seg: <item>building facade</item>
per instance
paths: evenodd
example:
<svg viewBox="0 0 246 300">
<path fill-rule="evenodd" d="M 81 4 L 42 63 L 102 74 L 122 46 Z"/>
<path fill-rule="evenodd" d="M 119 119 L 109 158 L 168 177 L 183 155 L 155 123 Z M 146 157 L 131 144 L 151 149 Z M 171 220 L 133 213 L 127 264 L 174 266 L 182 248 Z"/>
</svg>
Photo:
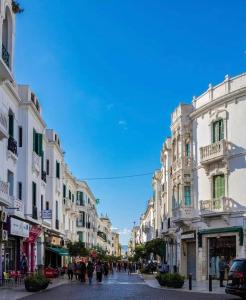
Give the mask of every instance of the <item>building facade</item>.
<svg viewBox="0 0 246 300">
<path fill-rule="evenodd" d="M 155 237 L 160 236 L 166 241 L 166 258 L 172 271 L 177 270 L 186 276 L 191 273 L 196 280 L 206 280 L 211 273 L 214 277 L 219 277 L 218 262 L 220 257 L 224 256 L 228 262 L 234 257 L 245 257 L 245 216 L 246 203 L 244 197 L 244 179 L 246 174 L 245 155 L 246 140 L 244 136 L 245 125 L 244 120 L 244 114 L 246 110 L 246 73 L 233 78 L 226 76 L 224 81 L 215 86 L 209 85 L 208 90 L 198 97 L 194 97 L 191 104 L 181 104 L 176 108 L 171 117 L 171 135 L 164 141 L 161 153 L 161 169 L 153 174 L 152 185 L 154 192 L 154 227 Z M 145 242 L 146 238 L 140 241 Z"/>
<path fill-rule="evenodd" d="M 96 199 L 87 183 L 74 177 L 64 160 L 64 154 L 59 136 L 55 130 L 48 129 L 42 116 L 41 105 L 35 92 L 27 85 L 18 85 L 15 80 L 13 71 L 14 61 L 15 27 L 15 15 L 12 9 L 12 0 L 0 0 L 0 284 L 2 280 L 2 273 L 21 269 L 21 260 L 24 255 L 27 259 L 29 272 L 32 272 L 44 266 L 50 265 L 58 267 L 64 265 L 68 260 L 69 254 L 66 248 L 68 243 L 79 241 L 83 242 L 87 248 L 95 248 L 97 244 L 98 232 L 98 222 L 102 222 L 103 226 L 107 229 L 107 248 L 110 253 L 116 252 L 112 248 L 111 225 L 110 221 L 106 222 L 106 217 L 101 221 L 97 214 Z"/>
</svg>

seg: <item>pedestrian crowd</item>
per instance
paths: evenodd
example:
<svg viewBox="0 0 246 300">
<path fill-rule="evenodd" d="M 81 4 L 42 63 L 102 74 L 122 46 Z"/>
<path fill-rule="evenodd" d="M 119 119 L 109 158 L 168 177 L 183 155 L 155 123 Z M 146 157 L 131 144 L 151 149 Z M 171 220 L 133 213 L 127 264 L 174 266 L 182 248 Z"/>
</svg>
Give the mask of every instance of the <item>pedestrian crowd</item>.
<svg viewBox="0 0 246 300">
<path fill-rule="evenodd" d="M 104 276 L 106 279 L 109 274 L 113 274 L 115 272 L 128 272 L 128 276 L 134 273 L 139 269 L 139 265 L 136 263 L 118 261 L 120 262 L 113 261 L 115 262 L 104 262 L 99 259 L 95 261 L 90 259 L 88 262 L 84 261 L 77 262 L 75 261 L 68 263 L 67 267 L 67 271 L 68 279 L 71 280 L 75 279 L 83 283 L 88 279 L 89 284 L 91 286 L 94 273 L 95 273 L 97 282 L 101 283 Z"/>
</svg>

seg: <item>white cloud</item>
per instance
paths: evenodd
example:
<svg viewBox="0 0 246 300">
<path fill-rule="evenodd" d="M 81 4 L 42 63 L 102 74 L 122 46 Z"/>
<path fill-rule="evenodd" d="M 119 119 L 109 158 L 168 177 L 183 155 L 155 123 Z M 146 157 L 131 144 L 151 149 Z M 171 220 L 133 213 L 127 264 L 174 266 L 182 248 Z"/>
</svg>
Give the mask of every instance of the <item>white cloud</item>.
<svg viewBox="0 0 246 300">
<path fill-rule="evenodd" d="M 128 128 L 128 126 L 126 125 L 128 125 L 126 120 L 120 120 L 119 119 L 118 124 L 123 130 L 127 130 Z"/>
</svg>

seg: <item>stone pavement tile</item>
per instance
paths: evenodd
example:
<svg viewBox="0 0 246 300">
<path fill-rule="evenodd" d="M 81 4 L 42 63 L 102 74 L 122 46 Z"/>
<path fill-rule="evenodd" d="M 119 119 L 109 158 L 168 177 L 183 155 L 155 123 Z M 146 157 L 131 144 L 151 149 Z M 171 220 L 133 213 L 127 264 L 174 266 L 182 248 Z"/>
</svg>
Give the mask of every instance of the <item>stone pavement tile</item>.
<svg viewBox="0 0 246 300">
<path fill-rule="evenodd" d="M 205 281 L 197 282 L 199 281 L 193 281 L 192 284 L 192 290 L 190 291 L 189 288 L 189 283 L 187 279 L 185 282 L 183 288 L 179 289 L 169 288 L 160 286 L 158 282 L 155 278 L 155 275 L 144 274 L 142 275 L 143 274 L 139 275 L 144 280 L 147 285 L 153 288 L 163 289 L 168 290 L 174 290 L 188 292 L 197 292 L 201 293 L 214 294 L 225 294 L 225 288 L 220 287 L 219 285 L 219 281 L 213 280 L 213 285 L 212 292 L 209 292 L 209 285 L 207 280 Z"/>
<path fill-rule="evenodd" d="M 28 296 L 33 294 L 37 294 L 37 293 L 27 292 L 25 289 L 24 285 L 20 285 L 22 286 L 12 287 L 0 287 L 0 300 L 17 300 Z M 66 279 L 62 279 L 58 278 L 60 279 L 53 279 L 51 284 L 50 284 L 46 290 L 52 289 L 64 284 L 67 284 L 69 281 Z M 42 291 L 38 293 L 40 293 L 44 292 Z"/>
</svg>

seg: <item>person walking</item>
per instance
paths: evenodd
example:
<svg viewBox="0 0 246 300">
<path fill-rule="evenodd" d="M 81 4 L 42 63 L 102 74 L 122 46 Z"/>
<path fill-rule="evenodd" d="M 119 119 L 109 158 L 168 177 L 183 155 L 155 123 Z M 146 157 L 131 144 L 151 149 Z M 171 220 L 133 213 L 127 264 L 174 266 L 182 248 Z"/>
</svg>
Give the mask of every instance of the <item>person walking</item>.
<svg viewBox="0 0 246 300">
<path fill-rule="evenodd" d="M 220 287 L 224 287 L 223 283 L 225 274 L 225 269 L 227 268 L 227 264 L 224 258 L 224 256 L 221 256 L 219 263 L 219 268 L 220 276 L 219 280 L 220 278 Z"/>
<path fill-rule="evenodd" d="M 80 265 L 80 279 L 82 283 L 85 283 L 86 281 L 86 265 L 84 261 L 82 261 Z"/>
<path fill-rule="evenodd" d="M 73 264 L 72 262 L 69 262 L 67 270 L 68 278 L 69 280 L 73 280 L 73 267 L 74 269 Z"/>
<path fill-rule="evenodd" d="M 101 261 L 99 260 L 96 265 L 96 277 L 98 282 L 102 282 L 102 278 L 103 268 Z"/>
<path fill-rule="evenodd" d="M 89 285 L 93 284 L 92 283 L 93 274 L 94 270 L 94 266 L 92 262 L 90 260 L 87 265 L 87 274 L 89 281 Z"/>
</svg>

